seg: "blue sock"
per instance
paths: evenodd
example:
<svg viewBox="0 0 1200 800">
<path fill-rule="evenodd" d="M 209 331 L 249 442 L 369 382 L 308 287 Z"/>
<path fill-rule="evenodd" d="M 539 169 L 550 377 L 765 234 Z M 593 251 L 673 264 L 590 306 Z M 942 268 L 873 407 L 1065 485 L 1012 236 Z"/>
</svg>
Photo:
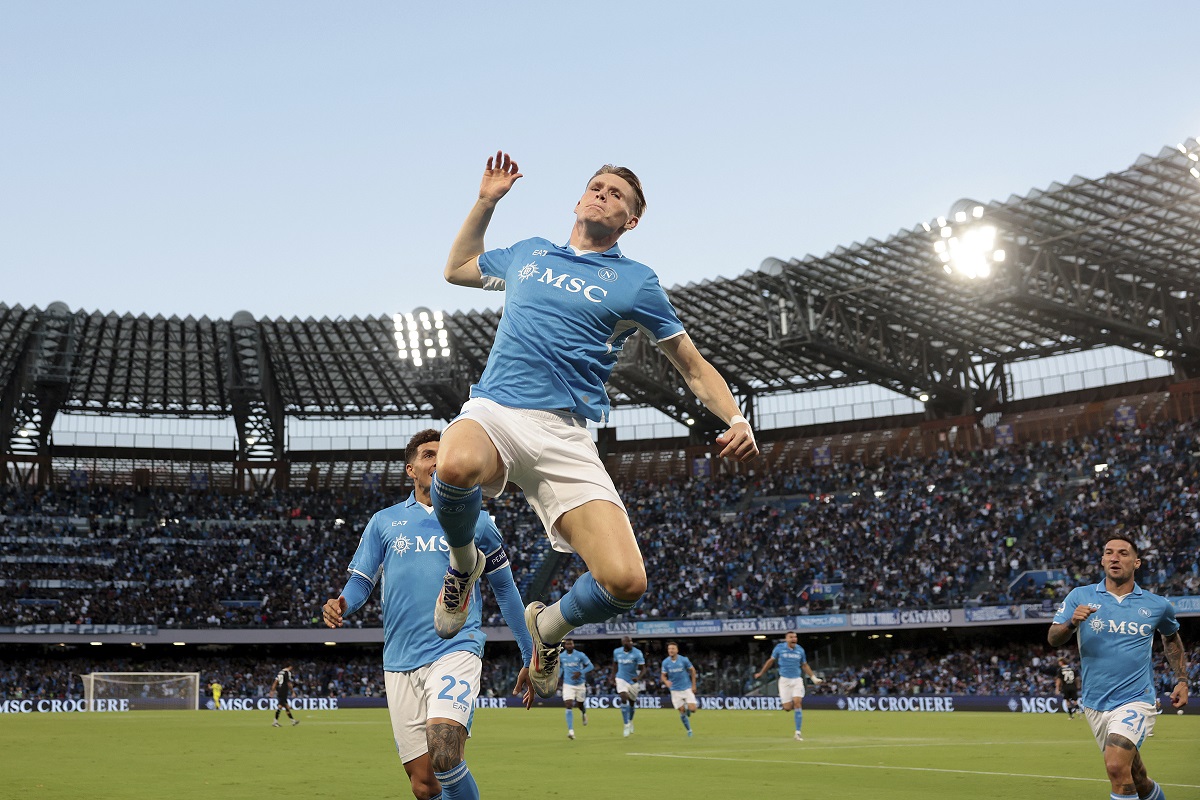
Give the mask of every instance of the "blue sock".
<svg viewBox="0 0 1200 800">
<path fill-rule="evenodd" d="M 682 723 L 687 730 L 691 732 L 690 722 L 686 713 L 680 715 Z"/>
<path fill-rule="evenodd" d="M 469 489 L 458 487 L 442 482 L 435 473 L 432 484 L 431 495 L 435 513 L 450 547 L 466 547 L 474 542 L 475 530 L 482 504 L 482 494 L 481 487 L 477 485 Z"/>
<path fill-rule="evenodd" d="M 802 722 L 802 710 L 794 710 L 795 729 L 797 732 L 801 732 Z"/>
<path fill-rule="evenodd" d="M 1110 795 L 1111 800 L 1138 800 L 1138 795 L 1135 793 L 1131 795 L 1128 795 L 1112 793 Z"/>
<path fill-rule="evenodd" d="M 1141 800 L 1165 800 L 1165 793 L 1162 791 L 1161 786 L 1152 780 L 1153 789 L 1147 797 Z"/>
<path fill-rule="evenodd" d="M 448 771 L 434 773 L 442 787 L 442 795 L 445 800 L 479 800 L 479 789 L 464 760 Z"/>
<path fill-rule="evenodd" d="M 568 708 L 566 711 L 566 720 L 568 729 L 573 729 L 573 709 Z"/>
<path fill-rule="evenodd" d="M 603 622 L 628 611 L 636 605 L 637 601 L 620 601 L 613 597 L 609 592 L 596 582 L 588 571 L 576 580 L 570 591 L 559 600 L 560 612 L 565 621 L 575 627 L 585 624 Z"/>
<path fill-rule="evenodd" d="M 623 720 L 626 724 L 631 721 L 630 706 L 626 704 L 621 704 L 621 711 Z"/>
</svg>

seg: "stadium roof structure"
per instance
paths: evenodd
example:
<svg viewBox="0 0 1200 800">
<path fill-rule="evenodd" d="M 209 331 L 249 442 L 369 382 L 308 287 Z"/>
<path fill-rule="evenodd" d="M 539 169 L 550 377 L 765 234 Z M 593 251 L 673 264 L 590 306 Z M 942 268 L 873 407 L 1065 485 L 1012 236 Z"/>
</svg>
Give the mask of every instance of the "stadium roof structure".
<svg viewBox="0 0 1200 800">
<path fill-rule="evenodd" d="M 1006 367 L 1013 362 L 1113 344 L 1171 359 L 1179 376 L 1193 377 L 1200 353 L 1200 140 L 1139 158 L 1131 167 L 1093 179 L 1079 177 L 997 203 L 957 202 L 945 218 L 815 256 L 785 260 L 773 258 L 733 279 L 707 280 L 669 289 L 672 301 L 702 353 L 726 376 L 751 414 L 757 395 L 871 382 L 925 402 L 930 414 L 948 416 L 1000 408 L 1009 397 Z M 8 456 L 46 454 L 54 416 L 61 411 L 120 414 L 235 417 L 241 459 L 282 459 L 285 419 L 411 416 L 452 417 L 484 367 L 501 311 L 450 312 L 417 333 L 423 348 L 433 324 L 445 326 L 450 347 L 420 364 L 397 353 L 411 334 L 411 317 L 255 319 L 248 311 L 220 320 L 74 311 L 57 302 L 43 310 L 0 304 L 0 422 Z M 615 405 L 650 405 L 699 432 L 718 428 L 658 349 L 640 335 L 630 339 L 609 383 Z M 1004 259 L 975 281 L 951 274 L 939 244 L 964 222 L 991 225 Z"/>
</svg>

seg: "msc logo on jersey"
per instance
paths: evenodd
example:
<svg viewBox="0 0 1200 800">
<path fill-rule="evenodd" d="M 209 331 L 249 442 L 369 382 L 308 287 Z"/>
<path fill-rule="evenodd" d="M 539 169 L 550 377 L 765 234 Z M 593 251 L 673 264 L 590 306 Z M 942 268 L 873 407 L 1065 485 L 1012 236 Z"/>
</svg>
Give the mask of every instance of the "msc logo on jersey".
<svg viewBox="0 0 1200 800">
<path fill-rule="evenodd" d="M 401 535 L 392 542 L 391 548 L 398 556 L 403 556 L 412 548 L 412 542 L 407 536 Z"/>
<path fill-rule="evenodd" d="M 585 280 L 565 273 L 557 274 L 547 267 L 537 281 L 575 294 L 582 293 L 587 300 L 594 303 L 601 303 L 609 291 L 598 286 L 587 284 Z"/>
<path fill-rule="evenodd" d="M 1092 616 L 1089 621 L 1089 625 L 1094 632 L 1099 633 L 1103 631 L 1105 624 L 1105 620 L 1096 616 Z"/>
<path fill-rule="evenodd" d="M 608 267 L 604 267 L 599 269 L 597 274 L 600 279 L 606 282 L 612 283 L 618 281 L 618 275 L 616 271 Z"/>
<path fill-rule="evenodd" d="M 522 267 L 518 274 L 519 279 L 523 282 L 529 278 L 539 273 L 539 270 L 535 262 L 530 262 Z"/>
</svg>

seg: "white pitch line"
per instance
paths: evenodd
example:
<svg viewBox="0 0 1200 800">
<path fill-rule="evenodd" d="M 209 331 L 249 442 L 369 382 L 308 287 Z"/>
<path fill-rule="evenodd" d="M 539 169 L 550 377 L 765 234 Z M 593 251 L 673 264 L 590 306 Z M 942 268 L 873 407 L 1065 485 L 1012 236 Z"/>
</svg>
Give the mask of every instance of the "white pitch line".
<svg viewBox="0 0 1200 800">
<path fill-rule="evenodd" d="M 882 743 L 810 745 L 804 746 L 805 751 L 820 750 L 865 749 L 945 747 L 950 746 L 996 746 L 1061 745 L 1065 744 L 1060 740 L 1038 741 L 1005 741 L 983 742 L 956 740 L 930 740 L 926 742 L 898 743 Z M 708 750 L 696 749 L 691 752 L 717 752 L 722 753 L 729 752 L 730 748 L 723 748 L 719 750 Z M 1088 744 L 1084 741 L 1080 746 Z"/>
<path fill-rule="evenodd" d="M 852 768 L 857 769 L 870 769 L 912 771 L 1009 777 L 1018 777 L 1091 782 L 1109 782 L 1104 779 L 1051 775 L 952 769 L 842 763 L 813 761 L 796 761 L 732 758 L 663 754 L 631 752 L 628 756 L 667 758 L 688 760 L 727 761 L 750 763 L 773 763 L 800 766 L 808 765 Z M 1180 788 L 1200 788 L 1200 785 L 1166 783 L 1159 782 L 1161 786 Z"/>
</svg>

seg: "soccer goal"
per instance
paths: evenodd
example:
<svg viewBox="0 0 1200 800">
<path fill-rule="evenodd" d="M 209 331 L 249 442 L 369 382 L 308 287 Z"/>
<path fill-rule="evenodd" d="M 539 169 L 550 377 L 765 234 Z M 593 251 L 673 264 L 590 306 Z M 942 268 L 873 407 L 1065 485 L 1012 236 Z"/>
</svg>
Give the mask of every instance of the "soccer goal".
<svg viewBox="0 0 1200 800">
<path fill-rule="evenodd" d="M 87 706 L 88 710 L 115 710 L 119 707 L 130 710 L 199 710 L 199 672 L 158 673 L 152 672 L 94 672 L 82 675 Z M 116 702 L 118 706 L 110 705 L 110 701 Z M 123 699 L 128 704 L 120 704 Z"/>
</svg>

